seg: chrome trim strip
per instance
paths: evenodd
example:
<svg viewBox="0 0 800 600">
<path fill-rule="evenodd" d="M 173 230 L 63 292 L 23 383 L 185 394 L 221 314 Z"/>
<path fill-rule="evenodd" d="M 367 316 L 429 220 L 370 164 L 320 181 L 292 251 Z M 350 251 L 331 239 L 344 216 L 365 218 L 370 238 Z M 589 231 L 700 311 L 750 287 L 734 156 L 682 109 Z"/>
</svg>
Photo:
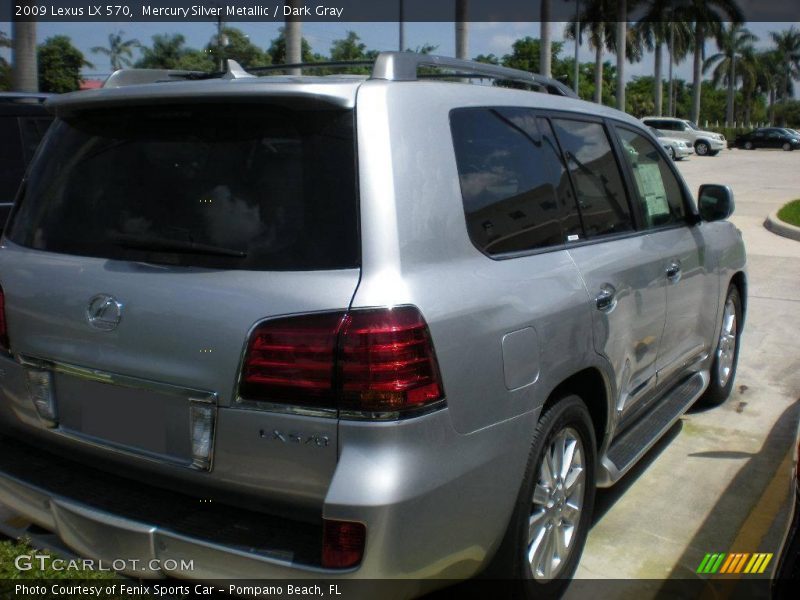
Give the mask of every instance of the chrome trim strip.
<svg viewBox="0 0 800 600">
<path fill-rule="evenodd" d="M 416 408 L 399 411 L 365 411 L 343 410 L 339 411 L 339 415 L 341 419 L 351 420 L 390 421 L 403 420 L 422 416 L 442 409 L 446 407 L 446 401 L 444 398 L 435 402 Z"/>
<path fill-rule="evenodd" d="M 231 408 L 240 408 L 257 410 L 274 413 L 313 417 L 330 418 L 337 418 L 339 412 L 334 408 L 326 408 L 308 407 L 276 403 L 265 401 L 245 399 L 237 396 Z"/>
<path fill-rule="evenodd" d="M 16 358 L 21 365 L 33 368 L 47 370 L 87 380 L 127 387 L 149 390 L 161 393 L 183 396 L 197 401 L 217 403 L 218 397 L 217 393 L 140 378 L 62 362 L 17 354 Z"/>
</svg>

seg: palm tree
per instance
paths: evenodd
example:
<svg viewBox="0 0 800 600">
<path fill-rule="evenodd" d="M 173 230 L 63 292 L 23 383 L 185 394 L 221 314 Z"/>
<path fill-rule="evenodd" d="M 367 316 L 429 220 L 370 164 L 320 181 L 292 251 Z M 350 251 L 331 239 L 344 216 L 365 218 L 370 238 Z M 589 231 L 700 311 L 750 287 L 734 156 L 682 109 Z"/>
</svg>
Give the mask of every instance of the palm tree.
<svg viewBox="0 0 800 600">
<path fill-rule="evenodd" d="M 686 21 L 674 21 L 670 20 L 668 23 L 669 33 L 666 43 L 669 57 L 668 76 L 668 116 L 675 117 L 676 93 L 673 74 L 673 66 L 682 62 L 686 57 L 693 46 L 693 27 L 691 23 Z"/>
<path fill-rule="evenodd" d="M 675 14 L 679 21 L 691 21 L 694 25 L 694 38 L 693 51 L 694 55 L 693 74 L 693 96 L 691 120 L 699 123 L 702 79 L 702 68 L 706 39 L 717 34 L 722 23 L 728 21 L 735 23 L 743 23 L 743 15 L 735 0 L 675 0 Z"/>
<path fill-rule="evenodd" d="M 123 41 L 122 37 L 124 31 L 108 34 L 108 47 L 97 46 L 90 49 L 92 53 L 101 54 L 109 57 L 112 71 L 116 71 L 122 68 L 131 66 L 132 62 L 132 50 L 142 46 L 137 39 L 130 39 Z"/>
<path fill-rule="evenodd" d="M 722 26 L 716 36 L 719 52 L 707 58 L 704 63 L 703 70 L 704 74 L 713 69 L 712 76 L 712 81 L 715 86 L 722 82 L 727 84 L 727 100 L 726 125 L 732 124 L 734 120 L 734 111 L 735 91 L 737 80 L 736 66 L 738 60 L 742 59 L 745 53 L 752 52 L 753 48 L 752 44 L 757 41 L 757 37 L 740 24 L 733 23 L 727 27 Z"/>
<path fill-rule="evenodd" d="M 551 77 L 551 26 L 550 21 L 551 7 L 550 0 L 542 0 L 540 8 L 540 51 L 539 72 L 546 77 Z"/>
<path fill-rule="evenodd" d="M 792 93 L 793 89 L 792 80 L 796 79 L 800 79 L 800 31 L 791 25 L 790 29 L 779 32 L 771 32 L 770 35 L 775 46 L 776 51 L 780 55 L 783 65 L 783 72 L 780 81 L 779 93 L 783 100 L 787 102 Z"/>
<path fill-rule="evenodd" d="M 285 20 L 286 64 L 293 64 L 302 62 L 302 42 L 301 21 L 296 17 L 289 16 Z M 301 8 L 301 4 L 300 0 L 285 0 L 284 4 L 294 9 L 292 10 Z M 301 75 L 301 69 L 298 68 L 287 71 L 289 75 Z"/>
<path fill-rule="evenodd" d="M 617 22 L 615 39 L 617 60 L 616 85 L 616 105 L 617 109 L 625 111 L 625 82 L 624 77 L 627 43 L 627 4 L 626 0 L 617 0 Z"/>
<path fill-rule="evenodd" d="M 590 0 L 585 6 L 579 17 L 578 28 L 579 35 L 588 34 L 589 45 L 595 51 L 594 85 L 594 102 L 602 104 L 602 97 L 604 62 L 604 50 L 614 51 L 615 43 L 613 38 L 614 20 L 614 9 L 612 4 L 615 0 Z M 575 39 L 576 22 L 572 22 L 566 26 L 564 36 L 568 39 Z"/>
<path fill-rule="evenodd" d="M 771 123 L 775 121 L 775 106 L 779 89 L 785 73 L 782 62 L 782 56 L 778 50 L 772 49 L 756 53 L 754 57 L 757 65 L 756 78 L 756 88 L 762 93 L 766 93 L 768 102 L 768 119 Z"/>
<path fill-rule="evenodd" d="M 456 0 L 456 6 L 455 37 L 456 57 L 462 59 L 468 59 L 468 0 Z"/>
<path fill-rule="evenodd" d="M 32 92 L 38 92 L 38 78 L 36 36 L 36 21 L 30 21 L 26 22 L 13 20 L 12 25 L 12 89 L 17 91 Z M 33 0 L 24 0 L 21 5 L 33 5 Z"/>
<path fill-rule="evenodd" d="M 661 116 L 663 112 L 663 50 L 666 45 L 669 56 L 669 84 L 670 100 L 672 100 L 672 67 L 679 55 L 681 60 L 685 55 L 691 33 L 687 23 L 675 23 L 672 19 L 674 0 L 648 0 L 641 18 L 634 26 L 636 37 L 645 48 L 654 53 L 654 102 L 656 115 Z M 671 114 L 672 107 L 671 102 L 669 108 Z"/>
</svg>

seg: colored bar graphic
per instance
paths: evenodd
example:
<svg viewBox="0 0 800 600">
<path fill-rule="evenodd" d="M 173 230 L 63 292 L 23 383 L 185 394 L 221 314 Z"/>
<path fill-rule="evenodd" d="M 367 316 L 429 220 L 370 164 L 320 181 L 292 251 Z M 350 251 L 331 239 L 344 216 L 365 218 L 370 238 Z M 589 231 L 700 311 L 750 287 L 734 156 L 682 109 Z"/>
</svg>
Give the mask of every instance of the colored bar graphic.
<svg viewBox="0 0 800 600">
<path fill-rule="evenodd" d="M 770 553 L 707 553 L 698 567 L 696 572 L 702 574 L 739 574 L 743 573 L 748 574 L 763 574 L 774 555 Z"/>
</svg>

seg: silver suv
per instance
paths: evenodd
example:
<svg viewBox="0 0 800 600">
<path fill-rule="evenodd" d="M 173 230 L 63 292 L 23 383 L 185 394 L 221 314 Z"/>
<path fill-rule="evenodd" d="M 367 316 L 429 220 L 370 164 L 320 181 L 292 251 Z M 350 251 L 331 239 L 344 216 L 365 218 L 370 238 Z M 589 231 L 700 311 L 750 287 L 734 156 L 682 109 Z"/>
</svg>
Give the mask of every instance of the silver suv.
<svg viewBox="0 0 800 600">
<path fill-rule="evenodd" d="M 677 118 L 655 117 L 645 117 L 641 120 L 648 126 L 655 128 L 666 136 L 684 140 L 694 147 L 696 154 L 700 156 L 716 156 L 722 150 L 726 148 L 727 144 L 724 135 L 699 129 L 697 125 L 691 121 Z"/>
<path fill-rule="evenodd" d="M 171 72 L 120 71 L 100 90 L 68 94 L 47 102 L 57 118 L 28 174 L 0 250 L 0 424 L 0 501 L 38 527 L 2 525 L 7 533 L 32 537 L 53 531 L 73 553 L 106 560 L 135 559 L 148 570 L 124 568 L 130 575 L 194 578 L 409 578 L 412 593 L 484 571 L 519 580 L 525 594 L 557 593 L 576 569 L 590 524 L 596 487 L 615 484 L 696 400 L 720 404 L 732 389 L 746 304 L 745 251 L 739 231 L 726 219 L 734 209 L 730 189 L 720 185 L 702 186 L 698 206 L 665 151 L 641 122 L 620 112 L 576 99 L 559 83 L 520 71 L 412 53 L 383 53 L 368 76 L 250 76 L 234 63 L 223 77 Z M 465 85 L 472 78 L 504 85 Z"/>
</svg>

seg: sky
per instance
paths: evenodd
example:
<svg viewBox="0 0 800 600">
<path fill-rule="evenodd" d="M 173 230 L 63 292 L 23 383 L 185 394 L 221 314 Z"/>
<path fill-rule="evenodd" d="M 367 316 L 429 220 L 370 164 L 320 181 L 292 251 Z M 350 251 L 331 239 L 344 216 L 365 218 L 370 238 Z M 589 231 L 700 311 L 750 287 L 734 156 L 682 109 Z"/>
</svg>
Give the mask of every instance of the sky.
<svg viewBox="0 0 800 600">
<path fill-rule="evenodd" d="M 165 33 L 180 33 L 185 36 L 189 47 L 202 48 L 216 32 L 216 24 L 211 22 L 105 23 L 49 23 L 38 23 L 37 34 L 39 41 L 58 34 L 67 35 L 95 67 L 84 69 L 85 78 L 104 78 L 111 70 L 108 58 L 90 51 L 93 46 L 107 46 L 109 33 L 123 30 L 125 39 L 134 38 L 147 45 L 154 34 Z M 303 35 L 309 42 L 316 53 L 328 54 L 332 41 L 345 37 L 348 30 L 354 30 L 369 49 L 396 50 L 398 43 L 398 23 L 313 23 L 307 22 L 302 24 Z M 492 53 L 498 56 L 510 53 L 512 43 L 517 39 L 526 36 L 539 37 L 540 23 L 471 23 L 469 27 L 469 56 Z M 438 46 L 436 53 L 451 56 L 455 55 L 454 23 L 405 23 L 406 45 L 413 49 L 428 43 Z M 244 31 L 256 45 L 266 48 L 277 35 L 281 23 L 270 22 L 258 23 L 239 22 L 232 25 Z M 756 47 L 769 47 L 769 32 L 787 29 L 793 25 L 800 28 L 800 23 L 767 23 L 759 22 L 746 25 L 759 38 Z M 629 65 L 626 71 L 626 79 L 653 74 L 653 54 L 647 53 L 641 62 Z M 675 68 L 676 77 L 691 80 L 692 61 L 691 56 Z M 580 62 L 593 62 L 593 52 L 585 43 L 580 52 Z M 552 23 L 553 40 L 562 40 L 565 23 Z M 574 51 L 573 41 L 567 41 L 562 55 L 572 56 Z M 708 40 L 706 51 L 707 57 L 716 52 L 715 42 Z M 10 23 L 0 22 L 0 30 L 10 35 Z M 5 49 L 0 54 L 9 60 L 10 52 Z M 615 57 L 609 53 L 607 60 L 614 62 Z"/>
</svg>

